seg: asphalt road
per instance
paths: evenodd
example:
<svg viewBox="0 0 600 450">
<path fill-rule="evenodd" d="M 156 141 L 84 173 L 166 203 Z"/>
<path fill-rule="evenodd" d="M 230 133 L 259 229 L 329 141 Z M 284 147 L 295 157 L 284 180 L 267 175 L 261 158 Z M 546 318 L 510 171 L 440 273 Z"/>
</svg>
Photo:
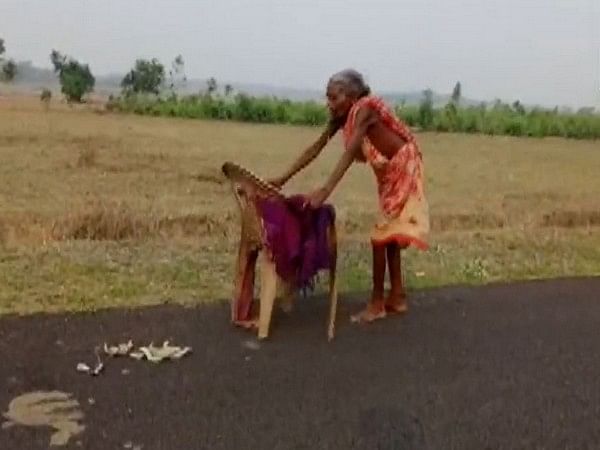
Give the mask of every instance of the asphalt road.
<svg viewBox="0 0 600 450">
<path fill-rule="evenodd" d="M 322 297 L 301 299 L 292 315 L 277 313 L 270 340 L 258 344 L 250 333 L 229 326 L 227 305 L 187 309 L 170 305 L 133 310 L 111 310 L 92 314 L 10 317 L 0 318 L 0 412 L 8 411 L 10 401 L 31 391 L 62 391 L 80 403 L 82 432 L 71 436 L 63 448 L 106 449 L 488 449 L 600 449 L 600 279 L 579 279 L 472 288 L 453 288 L 413 293 L 410 314 L 365 326 L 350 325 L 348 315 L 357 308 L 359 297 L 343 297 L 336 341 L 326 342 L 327 301 Z M 131 339 L 139 345 L 170 339 L 174 344 L 191 345 L 194 353 L 180 360 L 157 364 L 125 358 L 107 359 L 104 371 L 96 378 L 75 371 L 78 361 L 94 363 L 93 347 L 106 341 L 114 343 Z M 17 424 L 0 430 L 0 449 L 47 449 L 54 430 L 49 427 Z M 34 406 L 29 416 L 41 411 Z"/>
</svg>

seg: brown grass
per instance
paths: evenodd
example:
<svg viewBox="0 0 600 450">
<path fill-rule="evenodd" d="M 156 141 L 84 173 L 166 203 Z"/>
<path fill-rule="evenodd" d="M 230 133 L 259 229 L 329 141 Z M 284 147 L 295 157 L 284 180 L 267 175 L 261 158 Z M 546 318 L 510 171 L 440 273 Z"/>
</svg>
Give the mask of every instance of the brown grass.
<svg viewBox="0 0 600 450">
<path fill-rule="evenodd" d="M 158 221 L 150 216 L 144 216 L 133 210 L 125 204 L 105 203 L 98 201 L 94 201 L 56 221 L 52 224 L 51 237 L 56 240 L 110 240 L 117 241 L 131 239 L 141 239 L 154 235 L 158 228 Z"/>
<path fill-rule="evenodd" d="M 0 291 L 0 311 L 51 309 L 82 309 L 104 305 L 163 301 L 166 296 L 178 301 L 229 296 L 238 225 L 236 205 L 219 169 L 224 160 L 237 161 L 265 178 L 280 173 L 318 133 L 316 129 L 95 114 L 92 107 L 69 108 L 57 103 L 46 113 L 39 101 L 0 98 L 0 255 L 0 272 L 4 272 L 6 287 Z M 597 143 L 551 139 L 524 139 L 427 133 L 419 135 L 424 154 L 432 225 L 432 251 L 425 253 L 409 252 L 407 271 L 411 286 L 591 274 L 600 274 L 600 176 L 600 153 Z M 346 289 L 366 289 L 369 282 L 369 250 L 365 239 L 377 208 L 374 179 L 367 166 L 353 167 L 331 199 L 337 207 L 341 237 L 343 283 Z M 285 187 L 288 193 L 306 192 L 324 181 L 342 150 L 337 138 L 317 162 Z M 30 274 L 26 280 L 17 274 L 21 268 Z M 426 272 L 424 277 L 410 276 L 416 272 Z"/>
<path fill-rule="evenodd" d="M 79 156 L 77 162 L 77 168 L 88 168 L 94 166 L 96 163 L 97 156 L 97 152 L 95 148 L 84 148 L 79 151 Z"/>
</svg>

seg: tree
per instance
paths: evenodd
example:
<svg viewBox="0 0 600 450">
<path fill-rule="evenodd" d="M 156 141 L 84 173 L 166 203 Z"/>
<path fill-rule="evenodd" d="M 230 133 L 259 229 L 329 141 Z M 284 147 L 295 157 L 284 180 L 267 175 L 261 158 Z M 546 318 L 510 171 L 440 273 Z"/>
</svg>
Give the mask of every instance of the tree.
<svg viewBox="0 0 600 450">
<path fill-rule="evenodd" d="M 0 77 L 0 81 L 10 82 L 14 79 L 17 73 L 17 65 L 13 59 L 5 60 L 3 56 L 6 51 L 4 40 L 0 37 L 0 66 L 1 72 Z"/>
<path fill-rule="evenodd" d="M 209 95 L 212 94 L 217 91 L 218 87 L 218 85 L 216 79 L 213 77 L 212 77 L 207 80 L 207 92 Z"/>
<path fill-rule="evenodd" d="M 423 98 L 419 106 L 419 118 L 420 124 L 424 129 L 428 129 L 432 126 L 433 122 L 433 113 L 434 115 L 433 106 L 433 93 L 430 89 L 426 89 L 428 90 L 423 91 Z"/>
<path fill-rule="evenodd" d="M 151 60 L 138 59 L 135 63 L 134 67 L 123 79 L 121 83 L 122 90 L 125 95 L 144 93 L 154 94 L 158 95 L 164 84 L 165 78 L 165 67 L 155 58 Z"/>
<path fill-rule="evenodd" d="M 444 109 L 445 120 L 445 124 L 441 125 L 442 127 L 446 127 L 445 131 L 456 130 L 460 129 L 460 118 L 458 112 L 460 102 L 462 93 L 462 88 L 459 80 L 455 85 L 452 92 L 450 100 L 446 105 Z"/>
<path fill-rule="evenodd" d="M 451 97 L 452 102 L 456 105 L 460 104 L 460 100 L 462 95 L 462 90 L 461 83 L 457 82 L 454 87 L 453 90 Z"/>
<path fill-rule="evenodd" d="M 59 70 L 66 62 L 67 61 L 67 57 L 62 55 L 56 50 L 52 50 L 51 54 L 50 55 L 51 62 L 55 70 L 55 72 Z"/>
<path fill-rule="evenodd" d="M 516 100 L 513 104 L 512 106 L 514 111 L 521 115 L 525 115 L 526 113 L 524 106 L 523 106 L 519 100 Z"/>
<path fill-rule="evenodd" d="M 3 79 L 8 82 L 12 81 L 15 77 L 17 73 L 17 66 L 13 59 L 7 61 L 2 68 Z"/>
<path fill-rule="evenodd" d="M 86 64 L 82 64 L 73 58 L 60 54 L 57 50 L 52 50 L 50 57 L 52 63 L 54 67 L 54 71 L 58 74 L 61 87 L 61 91 L 66 97 L 68 102 L 74 102 L 81 103 L 84 96 L 93 91 L 95 84 L 95 79 L 91 72 L 90 67 Z"/>
<path fill-rule="evenodd" d="M 187 78 L 185 72 L 185 64 L 182 56 L 178 55 L 171 64 L 171 70 L 169 71 L 170 85 L 170 90 L 174 91 L 186 84 Z"/>
<path fill-rule="evenodd" d="M 225 96 L 229 97 L 233 92 L 233 86 L 230 84 L 226 84 L 224 88 L 224 90 Z"/>
</svg>

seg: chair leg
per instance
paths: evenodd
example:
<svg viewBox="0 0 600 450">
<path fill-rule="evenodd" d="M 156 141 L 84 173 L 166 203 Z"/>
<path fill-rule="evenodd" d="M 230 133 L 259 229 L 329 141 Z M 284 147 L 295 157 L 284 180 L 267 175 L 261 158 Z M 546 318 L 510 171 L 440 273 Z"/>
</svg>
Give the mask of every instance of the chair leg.
<svg viewBox="0 0 600 450">
<path fill-rule="evenodd" d="M 240 245 L 236 267 L 236 278 L 234 284 L 234 293 L 231 302 L 231 319 L 233 323 L 241 324 L 252 320 L 251 313 L 253 302 L 253 297 L 256 261 L 258 251 L 250 246 L 242 237 Z"/>
<path fill-rule="evenodd" d="M 260 252 L 259 258 L 261 282 L 260 297 L 260 307 L 258 333 L 258 338 L 263 339 L 267 338 L 269 334 L 269 330 L 273 308 L 276 296 L 277 286 L 277 275 L 275 265 L 270 256 L 269 252 L 264 250 Z"/>
<path fill-rule="evenodd" d="M 338 296 L 337 287 L 337 235 L 335 225 L 332 225 L 329 231 L 328 241 L 331 258 L 329 273 L 329 286 L 330 306 L 328 326 L 328 340 L 330 341 L 334 338 L 335 332 L 335 326 L 337 311 Z"/>
</svg>

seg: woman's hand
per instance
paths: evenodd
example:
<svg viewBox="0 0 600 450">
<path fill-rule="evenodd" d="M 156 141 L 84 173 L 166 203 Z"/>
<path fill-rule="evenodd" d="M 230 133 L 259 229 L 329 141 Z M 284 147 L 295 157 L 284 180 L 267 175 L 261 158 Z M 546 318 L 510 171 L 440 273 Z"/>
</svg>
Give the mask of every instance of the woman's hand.
<svg viewBox="0 0 600 450">
<path fill-rule="evenodd" d="M 329 190 L 323 187 L 314 191 L 306 196 L 306 201 L 305 205 L 307 205 L 313 208 L 318 208 L 322 206 L 329 196 L 330 194 Z"/>
<path fill-rule="evenodd" d="M 289 180 L 285 177 L 281 176 L 282 177 L 277 177 L 272 179 L 268 179 L 267 182 L 279 189 L 285 185 L 285 183 Z"/>
</svg>

